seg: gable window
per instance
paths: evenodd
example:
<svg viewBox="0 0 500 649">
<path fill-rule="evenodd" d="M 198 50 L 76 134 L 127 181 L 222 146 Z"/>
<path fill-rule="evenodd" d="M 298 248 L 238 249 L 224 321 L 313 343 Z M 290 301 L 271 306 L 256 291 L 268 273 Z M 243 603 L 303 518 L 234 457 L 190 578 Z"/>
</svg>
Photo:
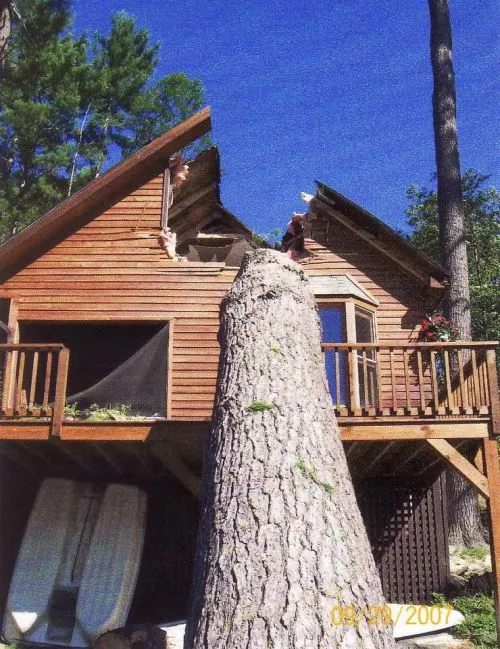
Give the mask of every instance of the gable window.
<svg viewBox="0 0 500 649">
<path fill-rule="evenodd" d="M 359 344 L 376 342 L 376 300 L 362 289 L 355 281 L 345 275 L 340 277 L 314 278 L 312 283 L 315 290 L 322 327 L 322 343 L 355 343 Z M 369 348 L 347 350 L 339 349 L 325 351 L 325 366 L 328 383 L 333 402 L 338 409 L 356 410 L 375 406 L 378 396 L 376 357 L 375 350 Z"/>
</svg>

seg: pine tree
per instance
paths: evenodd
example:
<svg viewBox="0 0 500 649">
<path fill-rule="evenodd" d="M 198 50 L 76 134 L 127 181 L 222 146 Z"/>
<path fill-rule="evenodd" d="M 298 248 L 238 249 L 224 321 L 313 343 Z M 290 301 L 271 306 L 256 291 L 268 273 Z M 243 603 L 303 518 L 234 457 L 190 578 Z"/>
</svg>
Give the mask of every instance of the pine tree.
<svg viewBox="0 0 500 649">
<path fill-rule="evenodd" d="M 127 155 L 199 109 L 203 101 L 202 85 L 181 73 L 164 77 L 153 83 L 151 79 L 158 65 L 158 46 L 150 44 L 148 31 L 137 28 L 133 18 L 121 12 L 113 17 L 109 35 L 82 36 L 76 39 L 71 33 L 71 0 L 20 0 L 18 4 L 22 22 L 18 21 L 10 37 L 1 83 L 0 108 L 0 241 L 10 237 L 58 202 L 100 174 L 112 163 Z"/>
<path fill-rule="evenodd" d="M 445 300 L 445 314 L 455 327 L 461 341 L 471 341 L 471 312 L 466 238 L 456 117 L 456 99 L 455 80 L 452 56 L 452 36 L 448 0 L 428 0 L 430 15 L 430 50 L 434 84 L 433 97 L 433 119 L 437 175 L 440 261 L 450 276 L 450 285 Z M 457 545 L 480 545 L 484 540 L 476 491 L 454 471 L 450 471 L 448 480 L 450 499 L 449 515 L 450 525 L 450 541 Z"/>
<path fill-rule="evenodd" d="M 500 295 L 498 289 L 500 273 L 500 192 L 493 186 L 486 186 L 489 177 L 470 168 L 462 175 L 462 189 L 467 243 L 468 265 L 471 298 L 472 330 L 473 340 L 498 340 L 500 336 Z M 434 260 L 439 258 L 439 226 L 437 200 L 437 195 L 434 188 L 421 187 L 414 185 L 407 192 L 407 196 L 411 203 L 407 211 L 408 223 L 413 228 L 408 240 Z"/>
</svg>

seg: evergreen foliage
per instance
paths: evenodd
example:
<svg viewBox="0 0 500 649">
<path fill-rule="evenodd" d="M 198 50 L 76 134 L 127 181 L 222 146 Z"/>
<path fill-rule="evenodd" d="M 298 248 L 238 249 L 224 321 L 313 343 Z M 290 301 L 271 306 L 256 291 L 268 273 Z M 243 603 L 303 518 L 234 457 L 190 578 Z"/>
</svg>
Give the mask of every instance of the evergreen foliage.
<svg viewBox="0 0 500 649">
<path fill-rule="evenodd" d="M 83 35 L 77 39 L 71 32 L 71 0 L 19 0 L 16 5 L 22 18 L 14 26 L 0 83 L 0 240 L 4 240 L 104 171 L 110 164 L 131 153 L 198 110 L 203 103 L 203 90 L 200 82 L 179 73 L 152 80 L 159 62 L 158 45 L 150 45 L 148 31 L 137 28 L 133 17 L 121 12 L 114 15 L 109 34 Z"/>
<path fill-rule="evenodd" d="M 471 303 L 473 339 L 478 340 L 500 340 L 500 193 L 493 187 L 485 187 L 488 177 L 475 170 L 467 170 L 462 177 L 462 185 L 466 231 Z M 439 229 L 436 190 L 413 185 L 407 192 L 407 196 L 411 203 L 406 212 L 409 224 L 413 230 L 409 237 L 410 242 L 433 259 L 439 259 Z"/>
</svg>

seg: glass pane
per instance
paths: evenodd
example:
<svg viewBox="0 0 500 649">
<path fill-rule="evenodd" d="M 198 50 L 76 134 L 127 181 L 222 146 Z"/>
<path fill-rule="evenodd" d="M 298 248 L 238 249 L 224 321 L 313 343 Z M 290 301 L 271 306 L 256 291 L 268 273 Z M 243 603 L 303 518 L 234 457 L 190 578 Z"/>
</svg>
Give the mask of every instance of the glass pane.
<svg viewBox="0 0 500 649">
<path fill-rule="evenodd" d="M 362 353 L 358 354 L 358 371 L 359 393 L 360 405 L 363 407 L 375 407 L 378 399 L 378 390 L 377 379 L 376 362 L 370 359 L 368 355 L 372 352 L 367 352 L 366 369 L 366 382 L 365 379 L 365 366 L 364 368 Z"/>
<path fill-rule="evenodd" d="M 376 365 L 376 351 L 369 348 L 366 352 L 366 367 L 363 363 L 363 351 L 358 349 L 358 372 L 359 394 L 359 400 L 362 407 L 375 407 L 378 399 L 378 391 Z M 356 308 L 355 313 L 356 343 L 370 343 L 375 342 L 374 327 L 374 315 L 370 312 Z"/>
<path fill-rule="evenodd" d="M 323 331 L 322 336 L 322 342 L 345 342 L 344 325 L 344 309 L 343 305 L 336 306 L 320 307 L 319 312 Z"/>
<path fill-rule="evenodd" d="M 347 380 L 346 363 L 347 355 L 345 351 L 337 352 L 333 351 L 325 351 L 325 366 L 328 384 L 333 403 L 338 406 L 347 404 L 348 387 Z M 343 305 L 334 305 L 326 307 L 320 307 L 319 312 L 323 330 L 322 341 L 334 343 L 339 342 L 345 342 L 344 309 Z"/>
<path fill-rule="evenodd" d="M 373 315 L 357 310 L 356 311 L 355 318 L 356 336 L 356 341 L 359 343 L 367 343 L 374 342 L 373 325 Z"/>
</svg>

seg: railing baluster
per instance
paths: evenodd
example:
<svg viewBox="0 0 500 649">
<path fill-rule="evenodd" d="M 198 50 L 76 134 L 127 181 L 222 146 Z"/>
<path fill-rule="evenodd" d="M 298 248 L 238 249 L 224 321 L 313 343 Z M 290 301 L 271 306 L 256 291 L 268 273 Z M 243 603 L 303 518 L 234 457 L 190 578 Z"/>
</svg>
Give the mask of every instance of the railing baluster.
<svg viewBox="0 0 500 649">
<path fill-rule="evenodd" d="M 17 414 L 21 414 L 22 410 L 22 395 L 24 375 L 24 369 L 25 365 L 26 355 L 23 350 L 19 355 L 19 361 L 18 365 L 17 378 L 15 390 L 14 403 L 14 410 Z"/>
<path fill-rule="evenodd" d="M 440 405 L 438 381 L 437 366 L 436 367 L 438 357 L 436 351 L 431 350 L 430 354 L 431 358 L 431 375 L 432 391 L 433 407 L 436 414 L 441 415 L 445 415 L 445 409 Z"/>
<path fill-rule="evenodd" d="M 486 355 L 483 349 L 480 357 L 479 370 L 479 381 L 481 393 L 481 398 L 482 412 L 487 413 L 490 404 L 487 386 L 486 365 Z"/>
<path fill-rule="evenodd" d="M 463 353 L 461 349 L 458 349 L 457 352 L 458 361 L 459 377 L 459 382 L 461 399 L 461 403 L 462 409 L 465 414 L 472 414 L 472 410 L 469 406 L 468 396 L 467 389 L 464 376 Z"/>
<path fill-rule="evenodd" d="M 33 410 L 35 403 L 35 396 L 38 374 L 39 352 L 35 351 L 33 354 L 33 360 L 31 381 L 30 388 L 28 405 L 28 409 L 31 414 Z"/>
<path fill-rule="evenodd" d="M 472 404 L 475 410 L 479 411 L 481 404 L 481 397 L 479 381 L 479 375 L 478 371 L 477 362 L 476 350 L 472 348 L 471 354 L 471 358 L 473 381 L 473 394 L 474 396 Z"/>
<path fill-rule="evenodd" d="M 366 411 L 370 406 L 369 395 L 368 377 L 367 354 L 365 347 L 362 351 L 362 357 L 363 379 L 364 406 Z"/>
<path fill-rule="evenodd" d="M 335 367 L 335 377 L 336 399 L 336 407 L 339 411 L 341 404 L 341 380 L 339 351 L 337 347 L 334 351 Z"/>
<path fill-rule="evenodd" d="M 49 351 L 47 355 L 45 377 L 44 388 L 43 393 L 42 412 L 47 413 L 49 412 L 49 393 L 50 389 L 52 368 L 53 352 Z"/>
<path fill-rule="evenodd" d="M 382 388 L 380 360 L 380 351 L 378 347 L 375 350 L 376 373 L 377 381 L 377 400 L 376 407 L 379 414 L 383 413 L 382 412 Z"/>
<path fill-rule="evenodd" d="M 445 349 L 444 352 L 445 375 L 445 380 L 447 400 L 447 405 L 448 409 L 451 414 L 459 414 L 459 410 L 455 405 L 453 396 L 451 380 L 451 368 L 448 349 Z"/>
<path fill-rule="evenodd" d="M 422 353 L 421 349 L 417 349 L 417 360 L 418 380 L 419 386 L 420 406 L 420 410 L 423 415 L 425 412 L 425 391 L 423 370 Z"/>
<path fill-rule="evenodd" d="M 9 404 L 9 390 L 10 376 L 12 364 L 12 350 L 7 349 L 4 356 L 3 361 L 3 376 L 2 399 L 2 413 L 6 414 Z"/>
<path fill-rule="evenodd" d="M 391 382 L 392 394 L 392 409 L 395 414 L 397 411 L 397 399 L 396 380 L 396 376 L 394 364 L 394 348 L 391 346 L 389 350 L 390 354 L 390 372 L 391 376 L 390 378 Z"/>
<path fill-rule="evenodd" d="M 404 373 L 405 386 L 406 398 L 406 407 L 408 414 L 411 414 L 412 410 L 410 389 L 409 378 L 408 354 L 408 350 L 405 348 L 403 351 Z"/>
<path fill-rule="evenodd" d="M 350 374 L 349 380 L 350 396 L 350 409 L 354 416 L 361 416 L 361 411 L 359 393 L 359 380 L 357 360 L 357 348 L 350 346 L 348 347 Z"/>
<path fill-rule="evenodd" d="M 425 393 L 424 415 L 428 416 L 432 416 L 435 412 L 433 403 L 432 380 L 432 351 L 427 349 L 424 351 L 428 353 L 429 363 L 429 372 L 426 377 L 424 373 L 424 395 Z"/>
<path fill-rule="evenodd" d="M 13 415 L 14 411 L 14 402 L 16 379 L 18 356 L 18 352 L 14 349 L 8 349 L 6 356 L 4 371 L 4 381 L 3 408 L 4 414 L 8 417 Z"/>
</svg>

